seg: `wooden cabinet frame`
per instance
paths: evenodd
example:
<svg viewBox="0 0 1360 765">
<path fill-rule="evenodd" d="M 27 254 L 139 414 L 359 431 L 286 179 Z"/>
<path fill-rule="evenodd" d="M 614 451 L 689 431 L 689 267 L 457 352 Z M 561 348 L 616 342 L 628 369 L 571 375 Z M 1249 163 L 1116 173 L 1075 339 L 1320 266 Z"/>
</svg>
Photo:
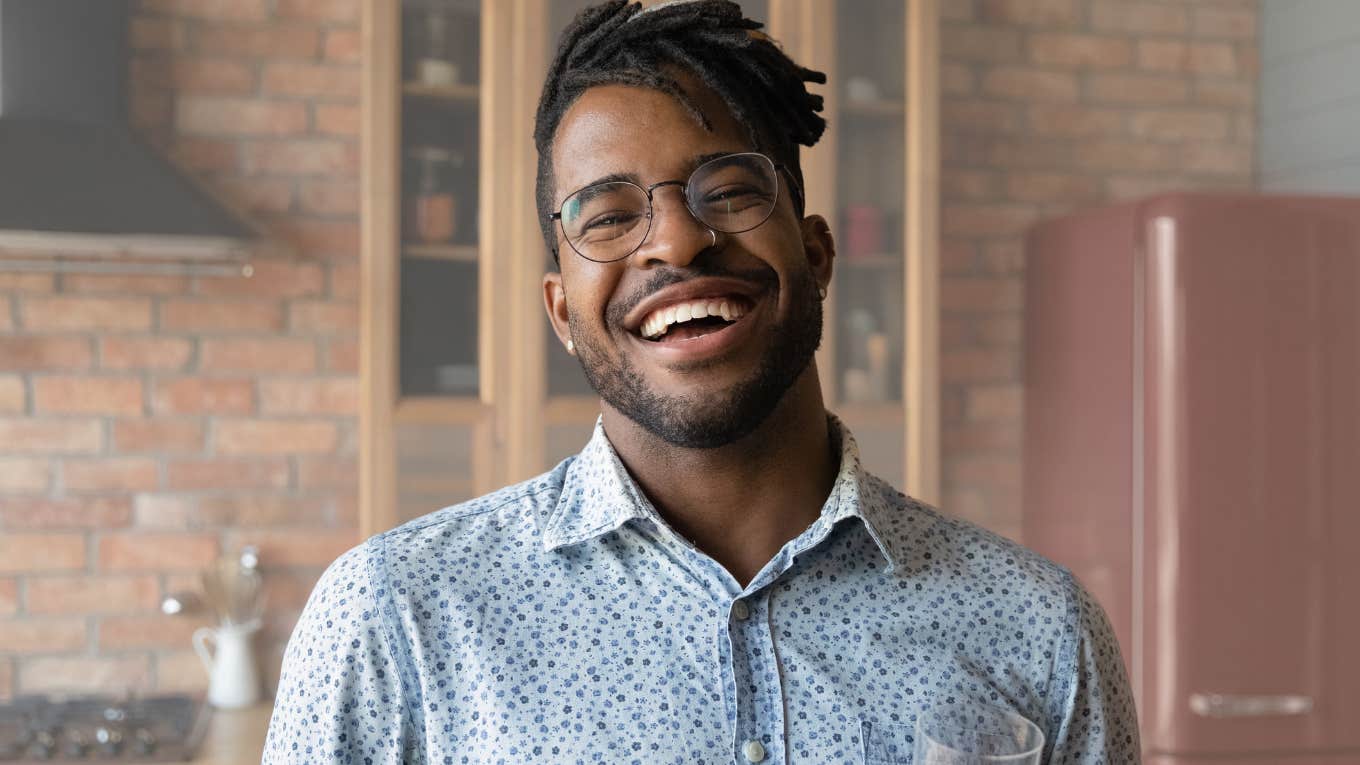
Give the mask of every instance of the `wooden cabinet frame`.
<svg viewBox="0 0 1360 765">
<path fill-rule="evenodd" d="M 401 187 L 398 148 L 401 137 L 400 44 L 401 6 L 399 0 L 363 0 L 362 7 L 360 434 L 360 531 L 364 538 L 397 524 L 396 426 L 401 423 L 459 423 L 473 428 L 473 494 L 482 494 L 544 470 L 546 425 L 576 421 L 595 409 L 594 398 L 548 397 L 545 362 L 547 337 L 540 288 L 544 256 L 534 205 L 535 153 L 530 133 L 548 53 L 548 0 L 500 0 L 484 3 L 481 13 L 480 167 L 497 169 L 478 178 L 480 251 L 497 255 L 479 258 L 479 395 L 475 397 L 401 397 L 397 372 Z M 907 139 L 904 294 L 906 298 L 903 409 L 906 414 L 904 491 L 933 503 L 939 496 L 938 208 L 938 0 L 906 0 Z M 824 0 L 770 0 L 770 31 L 800 63 L 826 72 L 835 84 L 834 5 Z M 829 133 L 818 148 L 805 153 L 804 166 L 810 211 L 836 211 L 834 134 Z M 835 400 L 831 336 L 818 355 L 828 402 Z M 836 87 L 827 88 L 828 112 L 835 115 Z"/>
</svg>

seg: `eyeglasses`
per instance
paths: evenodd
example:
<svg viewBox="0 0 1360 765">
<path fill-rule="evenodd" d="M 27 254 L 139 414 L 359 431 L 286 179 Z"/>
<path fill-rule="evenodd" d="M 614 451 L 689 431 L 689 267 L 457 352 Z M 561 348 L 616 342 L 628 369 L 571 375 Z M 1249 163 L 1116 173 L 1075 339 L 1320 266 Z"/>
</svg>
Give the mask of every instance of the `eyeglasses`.
<svg viewBox="0 0 1360 765">
<path fill-rule="evenodd" d="M 694 170 L 686 181 L 671 180 L 659 182 L 645 188 L 627 181 L 609 181 L 588 186 L 573 193 L 565 199 L 559 211 L 548 215 L 549 219 L 559 221 L 564 237 L 573 250 L 588 260 L 604 263 L 619 261 L 629 257 L 640 248 L 648 236 L 653 218 L 653 191 L 664 186 L 680 186 L 688 209 L 695 219 L 712 230 L 724 233 L 741 233 L 758 227 L 770 217 L 778 200 L 778 171 L 788 172 L 793 191 L 801 197 L 801 191 L 786 167 L 759 153 L 747 152 L 721 156 L 704 163 Z"/>
</svg>

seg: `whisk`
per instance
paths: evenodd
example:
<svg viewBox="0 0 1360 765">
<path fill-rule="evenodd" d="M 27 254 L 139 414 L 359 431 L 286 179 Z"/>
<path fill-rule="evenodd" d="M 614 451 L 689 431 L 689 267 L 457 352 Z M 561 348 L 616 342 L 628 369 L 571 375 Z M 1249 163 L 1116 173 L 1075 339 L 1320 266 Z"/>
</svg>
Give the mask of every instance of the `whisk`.
<svg viewBox="0 0 1360 765">
<path fill-rule="evenodd" d="M 233 626 L 243 625 L 258 621 L 262 615 L 264 603 L 261 577 L 255 566 L 256 554 L 251 548 L 246 548 L 237 556 L 223 556 L 216 559 L 201 574 L 205 601 L 216 613 L 222 625 Z"/>
</svg>

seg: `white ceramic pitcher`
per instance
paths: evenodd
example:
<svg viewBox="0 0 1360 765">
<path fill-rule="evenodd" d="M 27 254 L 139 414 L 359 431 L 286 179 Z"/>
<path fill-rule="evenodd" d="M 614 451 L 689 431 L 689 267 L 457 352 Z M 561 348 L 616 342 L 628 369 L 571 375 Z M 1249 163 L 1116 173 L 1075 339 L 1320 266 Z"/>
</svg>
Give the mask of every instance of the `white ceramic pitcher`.
<svg viewBox="0 0 1360 765">
<path fill-rule="evenodd" d="M 245 624 L 198 628 L 193 635 L 193 645 L 210 676 L 208 700 L 214 707 L 230 709 L 250 706 L 260 700 L 260 682 L 252 645 L 252 638 L 261 626 L 257 620 Z M 209 642 L 215 644 L 211 652 L 208 646 Z"/>
</svg>

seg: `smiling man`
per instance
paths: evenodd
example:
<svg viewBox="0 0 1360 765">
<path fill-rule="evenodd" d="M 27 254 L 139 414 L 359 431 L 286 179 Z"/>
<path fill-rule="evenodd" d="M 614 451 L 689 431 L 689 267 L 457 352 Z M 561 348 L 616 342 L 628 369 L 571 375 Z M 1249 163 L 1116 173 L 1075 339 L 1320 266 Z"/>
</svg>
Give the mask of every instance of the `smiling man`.
<svg viewBox="0 0 1360 765">
<path fill-rule="evenodd" d="M 835 247 L 825 219 L 805 212 L 798 147 L 815 143 L 823 129 L 820 99 L 805 88 L 825 77 L 796 65 L 730 2 L 691 1 L 648 9 L 613 1 L 585 11 L 565 33 L 542 94 L 535 133 L 540 154 L 538 200 L 545 239 L 561 268 L 544 279 L 544 302 L 560 342 L 577 357 L 603 402 L 595 433 L 580 454 L 534 480 L 429 515 L 368 540 L 333 564 L 318 584 L 288 646 L 265 762 L 465 762 L 910 763 L 916 717 L 937 703 L 978 702 L 1020 714 L 1042 730 L 1044 763 L 1137 763 L 1137 727 L 1119 653 L 1103 612 L 1067 571 L 1008 541 L 903 495 L 862 469 L 853 437 L 823 404 L 815 361 Z"/>
</svg>

